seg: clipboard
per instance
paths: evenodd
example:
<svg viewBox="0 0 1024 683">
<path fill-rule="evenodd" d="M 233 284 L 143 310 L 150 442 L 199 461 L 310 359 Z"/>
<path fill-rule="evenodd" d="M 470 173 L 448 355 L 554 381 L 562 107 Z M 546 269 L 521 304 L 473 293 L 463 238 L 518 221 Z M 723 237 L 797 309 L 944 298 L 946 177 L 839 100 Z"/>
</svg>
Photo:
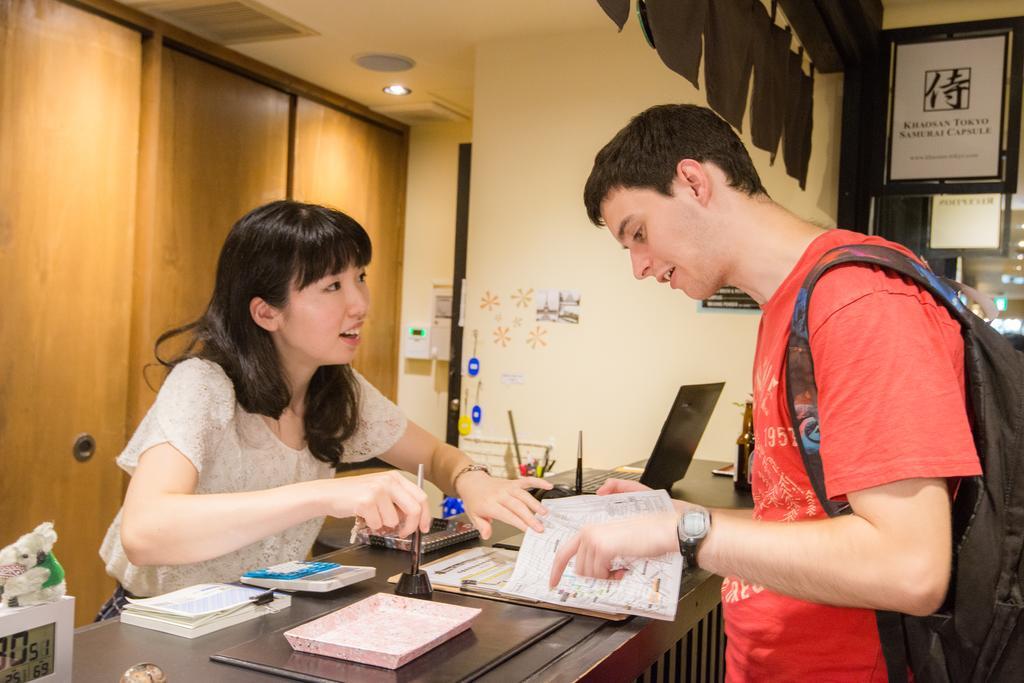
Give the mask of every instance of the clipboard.
<svg viewBox="0 0 1024 683">
<path fill-rule="evenodd" d="M 444 585 L 433 582 L 433 590 L 449 593 L 483 598 L 496 601 L 592 617 L 613 622 L 621 622 L 628 619 L 633 615 L 623 614 L 616 614 L 580 608 L 548 602 L 530 600 L 502 594 L 493 589 L 477 588 L 470 590 L 459 587 Z M 449 562 L 459 557 L 475 551 L 479 548 L 467 548 L 420 566 L 424 570 L 429 570 L 430 566 L 445 562 Z M 397 584 L 400 574 L 395 574 L 386 580 L 391 584 Z"/>
</svg>

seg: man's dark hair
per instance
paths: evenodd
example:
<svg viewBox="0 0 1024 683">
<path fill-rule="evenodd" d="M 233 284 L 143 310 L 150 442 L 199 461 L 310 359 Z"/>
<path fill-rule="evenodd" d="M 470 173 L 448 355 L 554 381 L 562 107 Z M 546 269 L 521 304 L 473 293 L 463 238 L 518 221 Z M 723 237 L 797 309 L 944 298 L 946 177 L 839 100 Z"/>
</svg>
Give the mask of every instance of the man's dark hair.
<svg viewBox="0 0 1024 683">
<path fill-rule="evenodd" d="M 596 225 L 602 225 L 600 206 L 611 190 L 618 188 L 650 188 L 668 196 L 672 194 L 671 186 L 678 162 L 684 159 L 713 163 L 724 172 L 730 186 L 749 195 L 767 195 L 745 147 L 728 123 L 708 108 L 690 104 L 655 105 L 638 115 L 598 152 L 584 191 L 584 201 L 589 219 Z"/>
</svg>

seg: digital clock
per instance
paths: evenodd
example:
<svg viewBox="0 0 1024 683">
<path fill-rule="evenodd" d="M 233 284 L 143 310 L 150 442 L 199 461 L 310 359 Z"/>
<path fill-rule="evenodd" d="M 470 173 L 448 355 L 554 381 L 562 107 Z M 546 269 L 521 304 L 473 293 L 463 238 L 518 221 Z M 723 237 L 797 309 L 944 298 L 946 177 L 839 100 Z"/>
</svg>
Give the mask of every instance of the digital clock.
<svg viewBox="0 0 1024 683">
<path fill-rule="evenodd" d="M 50 683 L 70 681 L 72 656 L 74 620 L 74 597 L 66 596 L 55 602 L 18 608 L 0 608 L 0 683 L 27 683 L 31 681 L 43 681 Z"/>
</svg>

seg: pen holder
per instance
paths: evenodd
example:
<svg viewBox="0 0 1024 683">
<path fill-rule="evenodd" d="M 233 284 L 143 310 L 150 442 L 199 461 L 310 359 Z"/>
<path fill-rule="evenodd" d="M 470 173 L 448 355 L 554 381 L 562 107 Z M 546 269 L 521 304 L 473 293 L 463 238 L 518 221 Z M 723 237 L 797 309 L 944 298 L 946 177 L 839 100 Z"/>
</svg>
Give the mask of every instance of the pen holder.
<svg viewBox="0 0 1024 683">
<path fill-rule="evenodd" d="M 432 597 L 432 586 L 429 577 L 426 572 L 419 570 L 414 573 L 402 573 L 399 579 L 395 592 L 398 595 L 428 599 Z"/>
</svg>

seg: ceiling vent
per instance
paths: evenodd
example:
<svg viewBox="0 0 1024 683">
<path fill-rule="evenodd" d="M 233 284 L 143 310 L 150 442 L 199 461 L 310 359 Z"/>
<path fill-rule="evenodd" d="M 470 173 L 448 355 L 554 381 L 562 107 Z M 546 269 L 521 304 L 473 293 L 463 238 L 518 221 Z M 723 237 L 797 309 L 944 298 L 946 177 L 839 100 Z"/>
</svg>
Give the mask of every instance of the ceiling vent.
<svg viewBox="0 0 1024 683">
<path fill-rule="evenodd" d="M 215 1 L 211 0 L 145 0 L 128 3 L 140 10 L 220 44 L 227 45 L 319 35 L 315 31 L 276 12 L 252 0 Z"/>
<path fill-rule="evenodd" d="M 371 106 L 372 110 L 409 125 L 445 122 L 462 122 L 469 121 L 470 115 L 453 105 L 433 100 L 419 102 L 413 102 Z"/>
<path fill-rule="evenodd" d="M 378 53 L 365 53 L 353 57 L 353 61 L 361 67 L 372 71 L 383 72 L 399 72 L 411 69 L 415 66 L 415 61 L 412 59 L 403 55 Z"/>
</svg>

